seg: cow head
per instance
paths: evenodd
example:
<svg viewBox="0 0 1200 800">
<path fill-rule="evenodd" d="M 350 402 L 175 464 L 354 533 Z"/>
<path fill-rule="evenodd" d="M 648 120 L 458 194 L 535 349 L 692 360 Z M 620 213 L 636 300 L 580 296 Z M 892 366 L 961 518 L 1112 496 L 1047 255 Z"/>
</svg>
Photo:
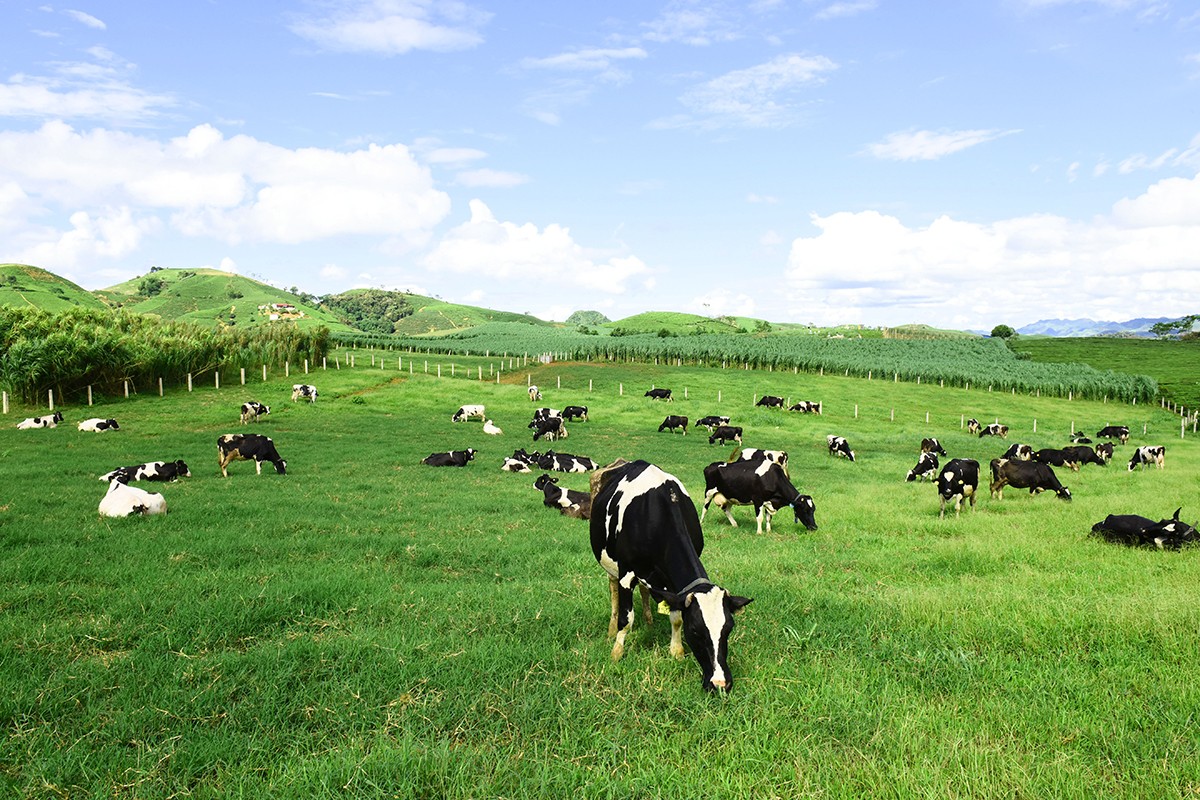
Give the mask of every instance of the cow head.
<svg viewBox="0 0 1200 800">
<path fill-rule="evenodd" d="M 672 612 L 681 613 L 683 634 L 702 672 L 702 686 L 705 691 L 730 691 L 733 686 L 733 677 L 728 664 L 728 638 L 734 626 L 734 615 L 751 602 L 750 598 L 735 596 L 720 587 L 711 585 L 705 588 L 683 594 L 664 593 L 662 597 Z"/>
<path fill-rule="evenodd" d="M 1072 500 L 1072 496 L 1070 492 L 1068 487 L 1063 486 L 1055 490 L 1056 496 L 1060 499 L 1070 502 Z"/>
<path fill-rule="evenodd" d="M 280 459 L 274 463 L 276 470 L 278 474 L 282 475 L 286 474 L 286 460 Z"/>
<path fill-rule="evenodd" d="M 801 495 L 791 504 L 794 510 L 796 522 L 804 525 L 808 530 L 813 531 L 817 530 L 818 526 L 815 520 L 815 504 L 812 498 L 807 495 Z"/>
<path fill-rule="evenodd" d="M 534 487 L 539 490 L 544 490 L 547 485 L 556 484 L 558 483 L 558 479 L 546 473 L 542 473 L 534 482 Z"/>
<path fill-rule="evenodd" d="M 189 468 L 183 460 L 177 460 L 175 463 L 177 474 L 184 477 L 192 477 Z"/>
</svg>

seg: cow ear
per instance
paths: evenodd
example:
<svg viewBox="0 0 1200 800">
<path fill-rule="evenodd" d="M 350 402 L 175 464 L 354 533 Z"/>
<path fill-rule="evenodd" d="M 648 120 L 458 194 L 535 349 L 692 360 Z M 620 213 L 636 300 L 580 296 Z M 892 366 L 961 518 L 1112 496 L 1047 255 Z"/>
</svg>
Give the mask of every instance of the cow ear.
<svg viewBox="0 0 1200 800">
<path fill-rule="evenodd" d="M 1181 510 L 1181 506 L 1179 509 L 1178 507 L 1175 513 L 1174 512 L 1173 519 L 1178 522 Z"/>
<path fill-rule="evenodd" d="M 726 592 L 732 609 L 735 614 L 740 612 L 745 606 L 752 602 L 752 598 L 748 598 L 739 596 L 731 595 Z"/>
</svg>

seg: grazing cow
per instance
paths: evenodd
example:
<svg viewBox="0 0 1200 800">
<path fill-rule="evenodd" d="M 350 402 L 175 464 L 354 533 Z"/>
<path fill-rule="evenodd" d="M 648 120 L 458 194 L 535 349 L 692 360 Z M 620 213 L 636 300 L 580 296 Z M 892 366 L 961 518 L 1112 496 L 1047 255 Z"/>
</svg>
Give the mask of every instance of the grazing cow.
<svg viewBox="0 0 1200 800">
<path fill-rule="evenodd" d="M 978 436 L 981 438 L 985 436 L 998 436 L 1006 439 L 1009 431 L 1008 426 L 997 423 L 993 423 L 979 429 Z"/>
<path fill-rule="evenodd" d="M 586 519 L 590 518 L 591 498 L 590 493 L 557 487 L 558 479 L 544 472 L 534 481 L 534 487 L 544 493 L 544 506 L 558 510 L 564 514 L 568 514 L 577 518 Z"/>
<path fill-rule="evenodd" d="M 1019 443 L 1015 443 L 1000 457 L 1006 459 L 1020 461 L 1028 461 L 1032 459 L 1035 454 L 1031 445 Z"/>
<path fill-rule="evenodd" d="M 552 418 L 562 418 L 562 412 L 556 409 L 550 408 L 540 408 L 535 411 L 531 421 L 527 428 L 536 428 L 539 423 Z"/>
<path fill-rule="evenodd" d="M 785 404 L 784 398 L 776 396 L 766 395 L 757 401 L 756 406 L 772 408 L 783 408 Z"/>
<path fill-rule="evenodd" d="M 135 514 L 146 515 L 163 514 L 167 513 L 167 506 L 163 494 L 151 493 L 136 487 L 131 487 L 117 479 L 110 482 L 108 491 L 99 504 L 98 510 L 101 515 L 112 517 L 127 517 Z"/>
<path fill-rule="evenodd" d="M 251 420 L 258 422 L 260 417 L 268 415 L 270 411 L 269 407 L 257 401 L 249 401 L 241 405 L 241 424 L 245 425 Z"/>
<path fill-rule="evenodd" d="M 947 453 L 936 438 L 923 438 L 921 442 L 920 452 L 925 453 L 932 453 L 945 457 Z"/>
<path fill-rule="evenodd" d="M 646 392 L 644 396 L 656 400 L 661 399 L 672 402 L 671 389 L 655 388 Z"/>
<path fill-rule="evenodd" d="M 1157 445 L 1159 446 L 1141 446 L 1136 448 L 1128 464 L 1128 470 L 1133 471 L 1137 466 L 1145 467 L 1153 463 L 1160 469 L 1164 469 L 1165 457 L 1165 446 Z"/>
<path fill-rule="evenodd" d="M 729 509 L 733 505 L 754 505 L 758 532 L 762 534 L 764 517 L 768 534 L 772 529 L 772 517 L 777 511 L 789 506 L 793 508 L 796 523 L 803 523 L 808 530 L 817 530 L 815 519 L 815 505 L 811 497 L 798 493 L 778 463 L 758 461 L 713 462 L 704 469 L 706 488 L 704 505 L 700 518 L 701 524 L 710 504 L 714 503 L 725 513 L 732 527 L 738 527 Z"/>
<path fill-rule="evenodd" d="M 735 596 L 710 581 L 700 559 L 704 536 L 694 506 L 682 484 L 675 477 L 644 461 L 626 462 L 618 460 L 592 476 L 591 546 L 595 557 L 609 575 L 611 602 L 609 636 L 616 636 L 611 658 L 618 661 L 623 655 L 626 636 L 633 623 L 633 584 L 640 583 L 647 626 L 652 622 L 649 594 L 664 601 L 670 610 L 672 632 L 670 651 L 675 658 L 683 658 L 682 633 L 701 669 L 701 683 L 705 691 L 732 690 L 733 677 L 728 664 L 728 639 L 734 624 L 734 614 L 751 602 L 749 598 Z"/>
<path fill-rule="evenodd" d="M 474 457 L 477 451 L 471 447 L 464 450 L 434 453 L 422 459 L 420 463 L 430 466 L 443 467 L 465 467 Z"/>
<path fill-rule="evenodd" d="M 1073 444 L 1091 444 L 1092 440 L 1084 434 L 1080 432 L 1070 434 L 1070 439 Z"/>
<path fill-rule="evenodd" d="M 920 456 L 916 465 L 908 471 L 905 480 L 911 482 L 919 478 L 923 480 L 932 480 L 937 473 L 939 466 L 939 461 L 936 454 L 931 451 L 923 451 Z"/>
<path fill-rule="evenodd" d="M 743 428 L 739 426 L 719 425 L 712 432 L 709 438 L 709 443 L 712 444 L 719 442 L 724 445 L 731 441 L 735 441 L 739 444 L 742 443 Z"/>
<path fill-rule="evenodd" d="M 314 403 L 318 396 L 318 392 L 315 386 L 307 384 L 294 384 L 291 398 L 294 403 L 299 399 L 307 399 L 310 403 Z"/>
<path fill-rule="evenodd" d="M 733 452 L 726 462 L 731 463 L 738 461 L 768 462 L 778 464 L 784 471 L 786 476 L 788 473 L 788 452 L 780 450 L 765 450 L 757 448 L 740 448 Z"/>
<path fill-rule="evenodd" d="M 1044 448 L 1034 452 L 1032 460 L 1040 464 L 1044 464 L 1050 466 L 1065 467 L 1077 472 L 1079 468 L 1079 464 L 1072 456 L 1062 449 L 1048 448 Z"/>
<path fill-rule="evenodd" d="M 588 406 L 568 405 L 562 411 L 562 415 L 563 419 L 569 421 L 573 420 L 588 421 Z"/>
<path fill-rule="evenodd" d="M 947 502 L 953 501 L 955 516 L 959 514 L 964 500 L 968 501 L 973 512 L 975 506 L 979 480 L 979 463 L 972 459 L 955 458 L 950 460 L 941 471 L 938 480 L 938 492 L 941 504 L 939 518 L 943 518 Z"/>
<path fill-rule="evenodd" d="M 278 454 L 271 438 L 257 434 L 227 434 L 219 437 L 217 441 L 218 447 L 219 467 L 223 477 L 227 477 L 227 466 L 234 461 L 243 460 L 253 460 L 256 465 L 256 474 L 261 475 L 261 466 L 264 461 L 272 463 L 278 474 L 286 474 L 286 463 Z"/>
<path fill-rule="evenodd" d="M 793 405 L 787 410 L 803 413 L 811 413 L 822 414 L 822 402 L 804 401 L 799 401 Z"/>
<path fill-rule="evenodd" d="M 1106 463 L 1111 461 L 1114 454 L 1114 445 L 1110 442 L 1096 444 L 1095 447 L 1096 455 Z"/>
<path fill-rule="evenodd" d="M 731 418 L 724 416 L 708 415 L 698 420 L 695 424 L 696 427 L 704 427 L 711 433 L 715 428 L 721 425 L 727 425 Z"/>
<path fill-rule="evenodd" d="M 528 388 L 528 395 L 531 402 L 542 400 L 542 396 L 539 389 L 536 385 L 530 385 Z"/>
<path fill-rule="evenodd" d="M 1089 464 L 1096 464 L 1102 466 L 1107 466 L 1107 461 L 1100 457 L 1095 450 L 1085 445 L 1073 445 L 1062 448 L 1062 451 L 1068 459 L 1076 464 L 1076 472 L 1082 465 Z"/>
<path fill-rule="evenodd" d="M 483 426 L 483 433 L 490 435 L 500 435 L 503 433 L 502 429 L 494 425 L 493 421 L 489 419 L 485 419 Z"/>
<path fill-rule="evenodd" d="M 1036 461 L 1026 462 L 1011 461 L 1004 459 L 993 459 L 990 463 L 992 474 L 991 495 L 994 499 L 1001 500 L 1003 496 L 1003 489 L 1007 484 L 1017 488 L 1028 488 L 1031 494 L 1038 494 L 1045 490 L 1052 490 L 1061 500 L 1070 501 L 1072 497 L 1069 489 L 1061 484 L 1050 466 Z"/>
<path fill-rule="evenodd" d="M 16 428 L 22 430 L 40 428 L 55 428 L 58 422 L 63 421 L 63 416 L 60 411 L 56 411 L 51 414 L 32 418 L 28 418 L 17 424 Z"/>
<path fill-rule="evenodd" d="M 476 417 L 482 421 L 486 419 L 485 406 L 481 404 L 462 405 L 452 416 L 452 422 L 459 422 Z"/>
<path fill-rule="evenodd" d="M 593 460 L 586 457 L 554 452 L 553 450 L 548 450 L 545 454 L 533 454 L 531 461 L 542 469 L 571 473 L 580 473 L 594 470 L 597 466 Z"/>
<path fill-rule="evenodd" d="M 668 430 L 673 433 L 677 430 L 682 430 L 683 434 L 686 435 L 688 423 L 688 419 L 686 416 L 668 415 L 658 428 L 658 433 L 664 430 Z"/>
<path fill-rule="evenodd" d="M 1176 511 L 1171 519 L 1163 519 L 1156 523 L 1151 519 L 1137 515 L 1108 515 L 1105 520 L 1092 526 L 1091 532 L 1110 542 L 1125 544 L 1131 546 L 1145 545 L 1166 549 L 1178 550 L 1185 544 L 1200 542 L 1200 536 L 1195 527 L 1179 520 L 1181 508 Z"/>
<path fill-rule="evenodd" d="M 977 419 L 972 418 L 967 420 L 966 425 L 968 433 L 973 434 L 977 434 L 981 428 L 981 425 Z"/>
<path fill-rule="evenodd" d="M 502 471 L 526 473 L 531 471 L 531 466 L 537 463 L 538 454 L 528 454 L 523 448 L 514 452 L 511 457 L 506 457 L 501 467 Z"/>
<path fill-rule="evenodd" d="M 1097 432 L 1096 436 L 1100 438 L 1118 439 L 1121 444 L 1126 444 L 1130 435 L 1130 429 L 1126 426 L 1118 426 L 1108 425 Z"/>
<path fill-rule="evenodd" d="M 79 431 L 88 432 L 102 432 L 110 430 L 119 430 L 120 426 L 115 419 L 93 418 L 79 422 L 77 426 Z"/>
<path fill-rule="evenodd" d="M 847 458 L 853 463 L 855 460 L 855 454 L 851 449 L 847 441 L 844 437 L 833 435 L 827 435 L 827 441 L 828 451 L 831 456 L 841 456 Z"/>
<path fill-rule="evenodd" d="M 173 481 L 180 477 L 191 477 L 190 471 L 183 459 L 172 462 L 157 461 L 122 467 L 100 476 L 99 480 L 109 482 L 115 480 L 125 483 L 142 480 L 160 481 L 164 482 Z"/>
<path fill-rule="evenodd" d="M 545 437 L 551 441 L 568 437 L 568 431 L 561 417 L 550 417 L 536 422 L 536 429 L 533 436 L 533 441 Z"/>
</svg>

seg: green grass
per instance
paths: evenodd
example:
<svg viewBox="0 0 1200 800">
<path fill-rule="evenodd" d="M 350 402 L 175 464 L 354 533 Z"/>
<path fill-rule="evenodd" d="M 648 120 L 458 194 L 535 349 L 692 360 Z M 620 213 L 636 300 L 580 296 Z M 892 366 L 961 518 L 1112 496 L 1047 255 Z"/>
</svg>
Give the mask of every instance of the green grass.
<svg viewBox="0 0 1200 800">
<path fill-rule="evenodd" d="M 0 306 L 34 307 L 53 312 L 63 311 L 75 307 L 93 308 L 98 309 L 107 307 L 103 301 L 83 288 L 50 272 L 33 266 L 18 264 L 0 264 Z"/>
<path fill-rule="evenodd" d="M 417 295 L 406 295 L 406 299 L 414 307 L 414 313 L 396 322 L 396 334 L 409 336 L 436 333 L 445 333 L 469 328 L 489 322 L 518 322 L 533 325 L 546 326 L 551 324 L 530 315 L 499 311 L 473 306 L 446 302 L 439 299 Z"/>
<path fill-rule="evenodd" d="M 1195 712 L 1200 706 L 1200 613 L 1194 601 L 1200 550 L 1166 553 L 1111 547 L 1086 535 L 1109 512 L 1197 518 L 1195 486 L 1200 450 L 1169 414 L 1147 408 L 841 378 L 734 370 L 569 364 L 505 371 L 498 386 L 483 358 L 455 358 L 457 376 L 483 363 L 485 380 L 435 377 L 438 359 L 417 357 L 413 374 L 359 352 L 357 366 L 236 385 L 68 408 L 63 428 L 18 432 L 10 425 L 33 410 L 16 408 L 0 431 L 5 478 L 0 493 L 0 792 L 14 796 L 259 797 L 1167 797 L 1200 792 Z M 706 518 L 704 561 L 714 580 L 755 600 L 740 617 L 729 647 L 737 687 L 727 698 L 705 695 L 693 659 L 672 660 L 664 618 L 647 631 L 638 617 L 622 662 L 609 660 L 607 578 L 589 551 L 587 525 L 544 508 L 531 476 L 499 472 L 502 456 L 529 444 L 526 379 L 539 384 L 549 405 L 588 404 L 593 421 L 574 425 L 558 449 L 598 459 L 646 457 L 681 478 L 695 500 L 702 496 L 702 467 L 729 454 L 700 436 L 654 432 L 665 414 L 727 413 L 747 430 L 747 445 L 788 449 L 797 488 L 815 497 L 820 531 L 808 533 L 780 513 L 773 534 L 755 535 L 750 509 L 735 509 L 736 530 L 718 513 Z M 1113 466 L 1059 474 L 1076 495 L 1071 504 L 1014 490 L 957 518 L 938 519 L 935 489 L 902 481 L 923 435 L 938 435 L 951 455 L 989 460 L 1014 440 L 1063 445 L 1072 426 L 1092 431 L 1107 422 L 1129 424 L 1135 435 Z M 94 512 L 105 487 L 94 476 L 115 466 L 160 458 L 185 458 L 195 476 L 161 488 L 172 510 L 166 517 L 105 521 Z M 255 430 L 272 436 L 289 466 L 285 477 L 236 462 L 224 481 L 216 471 L 214 438 L 238 430 L 237 405 L 253 397 L 273 407 Z M 752 407 L 762 393 L 825 401 L 825 416 L 797 415 Z M 462 402 L 483 402 L 505 435 L 494 439 L 449 417 Z M 1166 443 L 1167 469 L 1128 473 L 1122 464 L 1133 444 Z M 461 470 L 420 467 L 428 452 L 467 446 L 481 450 L 476 462 Z M 1010 442 L 969 436 L 958 426 L 963 415 L 1010 425 Z M 847 435 L 859 455 L 856 465 L 825 454 L 826 433 Z M 80 434 L 72 423 L 86 416 L 115 416 L 121 432 Z M 320 387 L 316 405 L 290 403 L 290 385 L 303 379 Z M 679 399 L 668 405 L 641 397 L 651 385 L 671 387 Z M 569 475 L 559 484 L 583 490 L 588 475 Z"/>
</svg>

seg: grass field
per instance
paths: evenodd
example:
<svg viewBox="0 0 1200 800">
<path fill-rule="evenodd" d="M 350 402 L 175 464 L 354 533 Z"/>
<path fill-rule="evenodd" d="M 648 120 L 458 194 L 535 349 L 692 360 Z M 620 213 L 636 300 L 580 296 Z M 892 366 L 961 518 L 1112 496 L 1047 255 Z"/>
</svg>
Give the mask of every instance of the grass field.
<svg viewBox="0 0 1200 800">
<path fill-rule="evenodd" d="M 48 271 L 27 264 L 0 264 L 0 306 L 34 307 L 56 312 L 78 307 L 97 309 L 106 308 L 105 303 L 94 295 L 75 284 Z"/>
<path fill-rule="evenodd" d="M 1088 536 L 1091 524 L 1112 512 L 1197 519 L 1200 446 L 1180 438 L 1177 418 L 1157 409 L 875 381 L 737 370 L 570 364 L 506 371 L 499 385 L 482 359 L 457 359 L 456 377 L 435 378 L 437 362 L 375 366 L 361 353 L 355 368 L 187 391 L 64 409 L 68 420 L 56 430 L 16 431 L 12 424 L 33 409 L 14 409 L 0 430 L 5 480 L 0 488 L 0 795 L 31 797 L 845 797 L 1179 797 L 1199 794 L 1200 612 L 1195 601 L 1200 551 L 1156 552 L 1107 545 Z M 747 445 L 789 449 L 793 481 L 816 500 L 819 531 L 807 532 L 780 513 L 773 534 L 755 535 L 751 510 L 736 509 L 737 529 L 714 512 L 705 520 L 705 566 L 719 584 L 755 600 L 740 617 L 729 647 L 736 688 L 728 697 L 703 694 L 695 662 L 670 658 L 665 617 L 647 631 L 638 616 L 622 662 L 609 660 L 607 578 L 589 551 L 587 525 L 544 508 L 531 476 L 499 472 L 501 457 L 530 444 L 526 379 L 540 385 L 548 405 L 588 404 L 593 421 L 575 424 L 558 449 L 598 460 L 645 457 L 681 478 L 695 500 L 703 495 L 702 467 L 729 454 L 697 434 L 655 433 L 664 415 L 726 413 L 747 430 Z M 952 456 L 990 460 L 1014 441 L 1061 446 L 1072 427 L 1093 432 L 1106 423 L 1130 425 L 1135 435 L 1110 467 L 1059 474 L 1075 501 L 1009 490 L 1001 502 L 982 497 L 975 511 L 939 520 L 933 487 L 903 482 L 923 436 L 937 435 Z M 161 487 L 171 513 L 154 519 L 101 520 L 99 474 L 120 465 L 179 457 L 190 464 L 194 477 Z M 253 430 L 272 436 L 289 467 L 284 477 L 239 461 L 222 480 L 215 465 L 215 437 L 238 430 L 238 405 L 248 398 L 269 403 L 273 412 Z M 493 439 L 449 416 L 463 402 L 483 402 L 505 434 Z M 752 407 L 763 393 L 825 402 L 824 416 L 798 415 Z M 1129 473 L 1124 465 L 1133 444 L 1165 443 L 1167 469 Z M 478 447 L 477 461 L 461 471 L 418 466 L 430 451 Z M 1009 441 L 970 437 L 960 426 L 963 416 L 1009 424 Z M 116 416 L 123 430 L 101 435 L 76 432 L 74 422 L 89 416 Z M 846 435 L 859 455 L 855 465 L 824 453 L 826 433 Z M 320 387 L 316 405 L 290 403 L 290 384 L 303 379 Z M 651 385 L 671 387 L 679 399 L 667 406 L 641 397 Z M 588 475 L 569 475 L 559 485 L 585 489 Z M 482 363 L 484 380 L 461 377 Z"/>
</svg>

